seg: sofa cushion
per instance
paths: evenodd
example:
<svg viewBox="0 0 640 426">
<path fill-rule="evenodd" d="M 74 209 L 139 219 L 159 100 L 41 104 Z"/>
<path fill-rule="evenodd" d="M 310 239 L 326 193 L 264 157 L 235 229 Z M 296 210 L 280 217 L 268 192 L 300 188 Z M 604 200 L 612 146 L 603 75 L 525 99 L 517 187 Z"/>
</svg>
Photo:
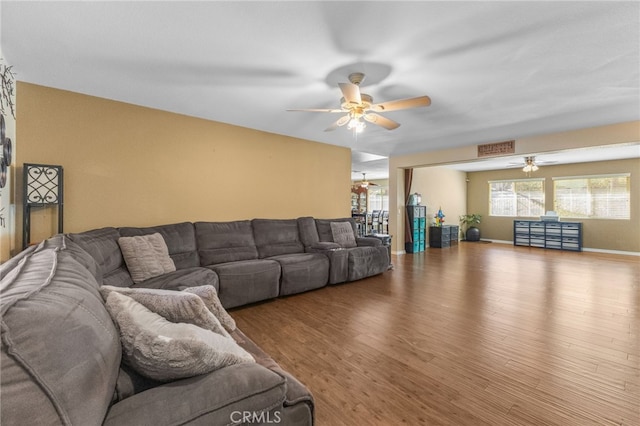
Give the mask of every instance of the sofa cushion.
<svg viewBox="0 0 640 426">
<path fill-rule="evenodd" d="M 316 220 L 312 217 L 299 217 L 297 219 L 300 239 L 305 247 L 310 247 L 320 242 L 319 236 L 317 230 L 316 224 Z"/>
<path fill-rule="evenodd" d="M 332 232 L 332 236 L 335 243 L 339 244 L 342 248 L 350 248 L 357 247 L 355 235 L 351 226 L 349 222 L 331 222 L 330 224 Z"/>
<path fill-rule="evenodd" d="M 323 287 L 328 283 L 329 271 L 329 259 L 326 255 L 319 253 L 296 253 L 270 257 L 271 260 L 275 260 L 280 264 L 282 272 L 281 275 L 279 295 L 281 296 L 294 294 Z"/>
<path fill-rule="evenodd" d="M 206 266 L 236 261 L 258 259 L 258 252 L 255 245 L 253 233 L 250 220 L 243 221 L 223 222 L 195 222 L 195 228 L 198 250 L 201 265 Z"/>
<path fill-rule="evenodd" d="M 220 282 L 218 293 L 220 299 L 224 307 L 228 309 L 234 307 L 265 300 L 277 297 L 279 293 L 279 287 L 281 271 L 280 264 L 274 260 L 256 259 L 208 266 L 218 275 Z"/>
<path fill-rule="evenodd" d="M 61 249 L 68 253 L 94 276 L 99 284 L 102 282 L 102 272 L 101 268 L 92 256 L 77 244 L 70 240 L 68 236 L 64 234 L 57 234 L 39 244 L 39 249 L 49 248 L 52 249 Z"/>
<path fill-rule="evenodd" d="M 118 326 L 120 330 L 124 361 L 145 376 L 158 381 L 168 381 L 206 373 L 230 365 L 254 361 L 250 354 L 237 345 L 232 338 L 199 327 L 190 323 L 174 323 L 151 311 L 130 297 L 113 291 L 108 294 L 106 302 L 107 309 Z"/>
<path fill-rule="evenodd" d="M 348 249 L 348 281 L 358 280 L 384 272 L 388 269 L 389 261 L 388 251 L 387 247 L 381 246 L 373 247 L 367 246 Z"/>
<path fill-rule="evenodd" d="M 103 279 L 103 283 L 110 285 L 121 286 L 131 286 L 133 282 L 126 267 L 118 242 L 120 235 L 117 229 L 112 227 L 97 229 L 84 232 L 67 234 L 68 238 L 79 246 L 92 256 L 100 267 Z"/>
<path fill-rule="evenodd" d="M 161 385 L 163 382 L 153 380 L 142 375 L 137 372 L 131 367 L 123 363 L 121 363 L 117 380 L 112 404 L 130 397 L 136 394 Z"/>
<path fill-rule="evenodd" d="M 131 287 L 138 288 L 152 288 L 170 290 L 183 290 L 189 287 L 208 285 L 213 285 L 217 290 L 219 287 L 219 282 L 218 277 L 215 272 L 206 268 L 197 267 L 178 270 L 152 278 L 137 284 L 132 283 Z M 103 285 L 112 285 L 105 281 Z"/>
<path fill-rule="evenodd" d="M 246 363 L 233 365 L 207 374 L 180 380 L 153 388 L 132 396 L 112 406 L 104 423 L 105 426 L 135 425 L 221 425 L 242 424 L 242 412 L 264 414 L 263 421 L 253 424 L 267 424 L 266 416 L 270 415 L 271 423 L 280 423 L 274 413 L 282 410 L 287 386 L 284 377 L 256 363 Z M 309 418 L 307 424 L 311 424 L 313 419 Z"/>
<path fill-rule="evenodd" d="M 298 223 L 296 219 L 253 219 L 252 223 L 255 241 L 260 258 L 265 258 L 285 254 L 300 253 L 304 253 L 304 246 L 300 240 L 298 227 Z"/>
<path fill-rule="evenodd" d="M 9 270 L 3 264 L 0 268 L 0 313 L 2 320 L 1 383 L 0 387 L 2 404 L 0 424 L 101 424 L 113 396 L 121 355 L 119 336 L 98 292 L 98 284 L 94 276 L 62 248 L 29 251 Z"/>
<path fill-rule="evenodd" d="M 202 298 L 195 294 L 183 291 L 151 289 L 122 288 L 111 286 L 103 286 L 99 289 L 102 296 L 106 301 L 111 292 L 117 292 L 131 298 L 153 312 L 158 314 L 172 322 L 177 323 L 185 322 L 193 324 L 205 329 L 224 335 L 228 335 L 227 330 L 222 325 L 220 321 L 209 309 Z"/>
<path fill-rule="evenodd" d="M 171 258 L 172 258 L 177 270 L 181 269 L 198 266 L 200 265 L 197 248 L 194 225 L 189 222 L 183 222 L 181 223 L 169 224 L 150 227 L 125 227 L 119 228 L 120 235 L 125 237 L 130 236 L 146 235 L 156 233 L 160 233 L 165 241 Z"/>
<path fill-rule="evenodd" d="M 148 279 L 177 270 L 169 254 L 167 246 L 162 236 L 158 233 L 140 236 L 120 237 L 118 240 L 125 262 L 134 283 L 139 283 Z"/>
<path fill-rule="evenodd" d="M 357 230 L 355 221 L 351 218 L 338 218 L 334 219 L 316 219 L 316 226 L 320 242 L 334 242 L 333 235 L 331 227 L 331 223 L 340 222 L 348 222 L 351 224 L 354 234 L 357 235 Z"/>
</svg>

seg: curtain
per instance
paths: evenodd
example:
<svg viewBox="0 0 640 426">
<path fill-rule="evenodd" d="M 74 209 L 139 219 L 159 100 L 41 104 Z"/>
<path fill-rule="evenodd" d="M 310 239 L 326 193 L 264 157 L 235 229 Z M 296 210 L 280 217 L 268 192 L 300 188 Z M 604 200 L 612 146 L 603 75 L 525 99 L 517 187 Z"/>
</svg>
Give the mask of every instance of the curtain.
<svg viewBox="0 0 640 426">
<path fill-rule="evenodd" d="M 405 206 L 408 205 L 410 194 L 411 196 L 411 189 L 413 173 L 413 168 L 409 168 L 404 170 L 404 186 Z M 405 244 L 409 243 L 412 244 L 413 242 L 411 227 L 409 221 L 409 215 L 407 210 L 405 207 L 404 211 L 405 223 Z"/>
</svg>

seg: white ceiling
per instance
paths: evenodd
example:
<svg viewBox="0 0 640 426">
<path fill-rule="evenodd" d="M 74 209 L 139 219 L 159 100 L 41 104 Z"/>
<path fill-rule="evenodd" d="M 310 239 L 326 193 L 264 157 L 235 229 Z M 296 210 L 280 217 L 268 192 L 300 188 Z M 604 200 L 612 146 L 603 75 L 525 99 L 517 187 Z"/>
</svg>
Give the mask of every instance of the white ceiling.
<svg viewBox="0 0 640 426">
<path fill-rule="evenodd" d="M 381 178 L 374 169 L 386 171 L 384 158 L 358 163 L 358 157 L 367 154 L 384 157 L 452 148 L 640 119 L 640 2 L 491 2 L 311 1 L 87 2 L 16 2 L 3 0 L 0 4 L 2 53 L 19 80 L 285 135 L 352 148 L 354 152 L 354 170 L 367 172 L 370 179 Z M 338 118 L 335 114 L 285 111 L 292 108 L 338 108 L 341 93 L 337 86 L 354 70 L 368 74 L 361 87 L 378 102 L 424 95 L 432 97 L 431 107 L 389 112 L 384 115 L 403 124 L 392 132 L 371 124 L 356 139 L 345 127 L 329 133 L 322 131 Z"/>
</svg>

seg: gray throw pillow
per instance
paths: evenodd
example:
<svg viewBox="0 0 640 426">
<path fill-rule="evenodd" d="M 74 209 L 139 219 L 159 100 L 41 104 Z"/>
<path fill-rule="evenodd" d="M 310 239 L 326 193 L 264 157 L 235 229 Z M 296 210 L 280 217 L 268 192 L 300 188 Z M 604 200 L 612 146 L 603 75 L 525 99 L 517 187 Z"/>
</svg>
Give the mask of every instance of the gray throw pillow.
<svg viewBox="0 0 640 426">
<path fill-rule="evenodd" d="M 207 301 L 197 294 L 189 292 L 171 290 L 140 288 L 132 288 L 109 286 L 104 285 L 100 287 L 100 292 L 105 302 L 111 292 L 117 292 L 130 297 L 151 311 L 175 323 L 190 323 L 225 336 L 229 335 L 215 314 L 207 307 Z M 211 286 L 201 286 L 204 287 L 211 287 L 215 294 L 215 288 Z M 201 292 L 206 294 L 206 289 L 202 289 Z"/>
<path fill-rule="evenodd" d="M 126 237 L 119 237 L 118 242 L 124 259 L 130 274 L 134 283 L 139 283 L 151 278 L 171 272 L 176 270 L 175 264 L 169 255 L 167 246 L 165 241 L 160 233 L 149 234 L 149 235 Z"/>
<path fill-rule="evenodd" d="M 191 293 L 192 293 L 200 297 L 211 313 L 217 318 L 220 323 L 229 333 L 236 329 L 236 324 L 234 320 L 222 305 L 217 294 L 216 288 L 210 285 L 206 285 L 204 286 L 189 287 L 181 291 Z"/>
<path fill-rule="evenodd" d="M 142 375 L 158 381 L 169 381 L 207 373 L 234 364 L 255 362 L 252 356 L 238 345 L 230 336 L 224 336 L 188 323 L 174 323 L 151 311 L 131 298 L 117 292 L 110 292 L 105 304 L 114 321 L 119 327 L 124 361 Z"/>
<path fill-rule="evenodd" d="M 338 244 L 344 248 L 352 248 L 357 246 L 353 229 L 350 223 L 345 221 L 346 222 L 331 222 L 330 224 L 333 238 L 334 242 Z"/>
</svg>

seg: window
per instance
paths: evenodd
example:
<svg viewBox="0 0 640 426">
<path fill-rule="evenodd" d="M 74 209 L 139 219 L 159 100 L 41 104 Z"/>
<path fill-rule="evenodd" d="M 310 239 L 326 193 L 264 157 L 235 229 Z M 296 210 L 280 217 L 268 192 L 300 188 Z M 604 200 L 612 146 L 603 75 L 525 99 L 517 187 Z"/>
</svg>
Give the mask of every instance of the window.
<svg viewBox="0 0 640 426">
<path fill-rule="evenodd" d="M 545 206 L 544 179 L 522 179 L 520 180 L 490 181 L 490 203 L 489 215 L 496 216 L 533 217 L 543 215 Z"/>
<path fill-rule="evenodd" d="M 368 191 L 369 205 L 369 211 L 378 210 L 389 210 L 389 199 L 387 189 L 387 187 L 375 186 L 373 187 L 369 187 Z"/>
<path fill-rule="evenodd" d="M 630 219 L 630 174 L 625 174 L 615 175 L 585 176 L 554 178 L 554 208 L 560 217 L 579 218 L 629 219 Z"/>
</svg>

